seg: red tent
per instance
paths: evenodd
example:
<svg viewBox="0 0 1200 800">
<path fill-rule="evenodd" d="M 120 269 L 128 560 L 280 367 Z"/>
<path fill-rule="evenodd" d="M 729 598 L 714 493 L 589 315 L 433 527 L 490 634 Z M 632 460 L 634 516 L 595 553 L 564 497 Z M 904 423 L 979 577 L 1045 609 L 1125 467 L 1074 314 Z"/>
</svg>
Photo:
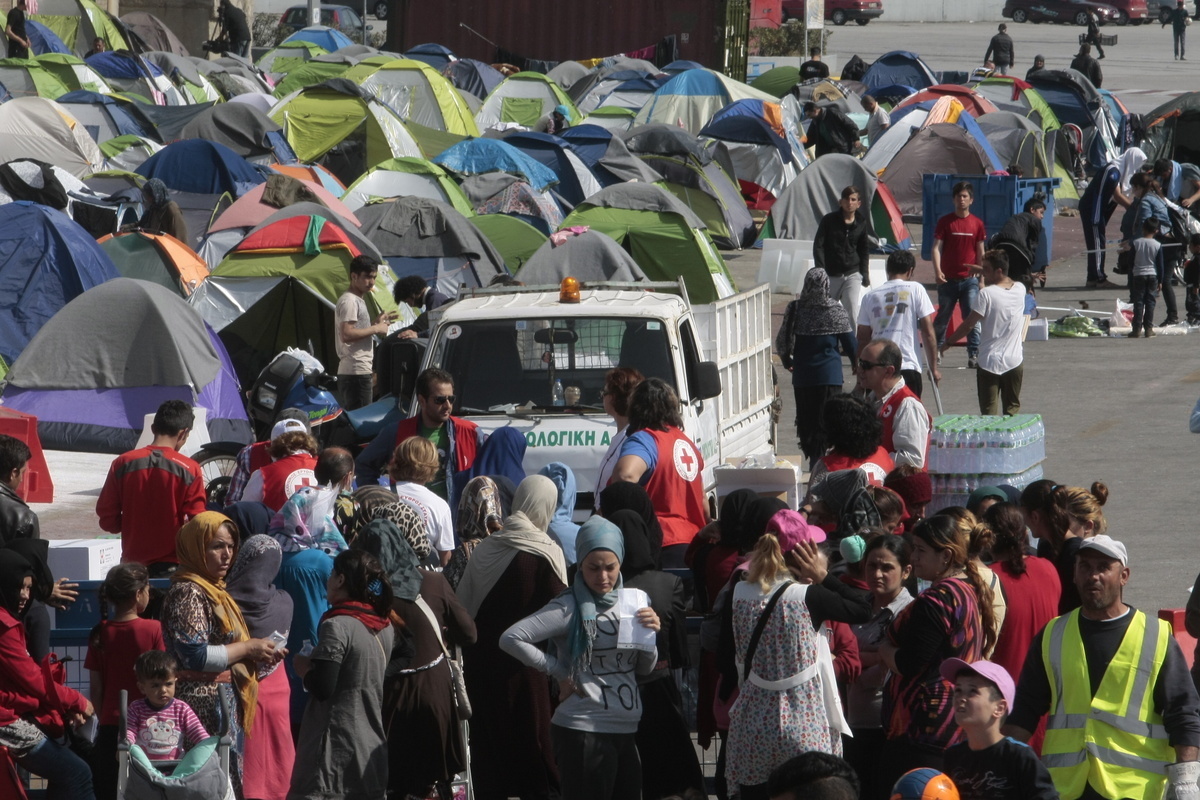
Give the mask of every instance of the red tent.
<svg viewBox="0 0 1200 800">
<path fill-rule="evenodd" d="M 938 84 L 911 95 L 896 105 L 896 109 L 929 100 L 936 101 L 943 97 L 948 96 L 958 100 L 967 112 L 976 117 L 999 109 L 987 98 L 967 86 L 952 84 Z"/>
</svg>

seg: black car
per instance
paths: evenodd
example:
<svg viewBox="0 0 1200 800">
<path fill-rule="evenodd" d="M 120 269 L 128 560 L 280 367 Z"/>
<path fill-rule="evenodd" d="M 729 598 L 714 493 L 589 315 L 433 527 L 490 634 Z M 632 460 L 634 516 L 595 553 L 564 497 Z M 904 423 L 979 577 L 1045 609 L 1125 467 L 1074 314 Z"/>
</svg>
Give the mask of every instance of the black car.
<svg viewBox="0 0 1200 800">
<path fill-rule="evenodd" d="M 1120 16 L 1119 10 L 1114 6 L 1092 0 L 1007 0 L 1001 14 L 1017 23 L 1032 22 L 1053 22 L 1073 24 L 1083 26 L 1087 24 L 1089 11 L 1096 16 L 1100 25 L 1117 20 Z"/>
</svg>

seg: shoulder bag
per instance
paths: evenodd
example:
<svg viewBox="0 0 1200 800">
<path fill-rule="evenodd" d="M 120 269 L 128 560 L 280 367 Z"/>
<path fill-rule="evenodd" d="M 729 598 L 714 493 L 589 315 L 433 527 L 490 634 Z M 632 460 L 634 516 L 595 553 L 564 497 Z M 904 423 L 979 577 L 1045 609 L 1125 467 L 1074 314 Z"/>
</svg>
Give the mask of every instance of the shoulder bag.
<svg viewBox="0 0 1200 800">
<path fill-rule="evenodd" d="M 460 720 L 469 720 L 472 715 L 472 709 L 467 691 L 460 661 L 449 650 L 443 637 L 440 622 L 424 598 L 418 595 L 415 602 L 425 615 L 432 626 L 450 670 L 453 689 L 453 696 Z"/>
</svg>

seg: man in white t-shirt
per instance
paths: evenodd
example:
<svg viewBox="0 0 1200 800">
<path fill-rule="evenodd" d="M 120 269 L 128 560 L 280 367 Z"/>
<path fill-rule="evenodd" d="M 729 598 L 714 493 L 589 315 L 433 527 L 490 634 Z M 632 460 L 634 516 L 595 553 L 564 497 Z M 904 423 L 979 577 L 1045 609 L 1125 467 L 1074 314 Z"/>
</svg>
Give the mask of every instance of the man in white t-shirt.
<svg viewBox="0 0 1200 800">
<path fill-rule="evenodd" d="M 1001 250 L 988 250 L 983 256 L 981 266 L 985 287 L 979 293 L 972 311 L 952 335 L 947 336 L 943 349 L 967 333 L 975 325 L 981 323 L 981 337 L 978 361 L 977 385 L 981 415 L 994 415 L 1014 415 L 1019 413 L 1023 371 L 1023 338 L 1025 322 L 1025 286 L 1009 278 L 1007 255 Z"/>
<path fill-rule="evenodd" d="M 335 346 L 338 357 L 337 381 L 340 403 L 345 410 L 353 410 L 370 404 L 372 396 L 373 354 L 373 336 L 386 336 L 389 324 L 397 318 L 396 312 L 384 312 L 371 324 L 364 297 L 373 290 L 377 276 L 378 264 L 372 257 L 361 255 L 354 258 L 349 265 L 350 286 L 348 291 L 340 296 L 335 308 Z"/>
<path fill-rule="evenodd" d="M 393 490 L 402 501 L 419 513 L 425 524 L 428 536 L 441 566 L 446 566 L 455 548 L 454 526 L 448 503 L 425 486 L 439 472 L 439 455 L 435 444 L 420 436 L 413 436 L 402 441 L 395 449 L 388 468 Z"/>
<path fill-rule="evenodd" d="M 879 139 L 890 126 L 891 122 L 889 113 L 879 105 L 876 99 L 870 95 L 863 95 L 862 100 L 862 105 L 869 115 L 866 130 L 870 147 L 874 146 Z"/>
<path fill-rule="evenodd" d="M 934 325 L 935 310 L 924 287 L 911 279 L 916 263 L 913 254 L 908 251 L 897 251 L 889 255 L 886 264 L 887 281 L 865 295 L 862 299 L 857 321 L 857 339 L 860 344 L 857 357 L 861 358 L 866 347 L 873 339 L 888 339 L 895 343 L 900 350 L 902 358 L 901 374 L 907 387 L 920 398 L 923 389 L 921 353 L 918 347 L 918 335 L 923 343 L 925 354 L 937 353 Z M 940 382 L 941 377 L 936 358 L 930 358 L 934 382 Z"/>
</svg>

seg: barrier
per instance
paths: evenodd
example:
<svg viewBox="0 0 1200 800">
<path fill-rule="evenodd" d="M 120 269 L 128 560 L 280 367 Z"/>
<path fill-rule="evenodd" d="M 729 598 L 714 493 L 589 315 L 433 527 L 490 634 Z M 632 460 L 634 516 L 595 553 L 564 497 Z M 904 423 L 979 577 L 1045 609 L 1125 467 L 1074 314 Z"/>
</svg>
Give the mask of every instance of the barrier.
<svg viewBox="0 0 1200 800">
<path fill-rule="evenodd" d="M 923 181 L 922 226 L 922 258 L 930 261 L 937 220 L 954 211 L 951 191 L 954 185 L 962 181 L 970 182 L 974 188 L 974 200 L 970 212 L 982 219 L 989 237 L 996 235 L 1012 215 L 1023 211 L 1025 203 L 1040 192 L 1046 205 L 1043 234 L 1040 238 L 1034 266 L 1049 264 L 1053 241 L 1053 226 L 1056 209 L 1053 192 L 1060 182 L 1059 178 L 1019 178 L 1008 175 L 954 175 L 926 174 Z"/>
<path fill-rule="evenodd" d="M 37 431 L 37 417 L 7 408 L 0 407 L 0 433 L 11 436 L 22 441 L 30 448 L 32 455 L 25 475 L 17 493 L 27 503 L 53 503 L 53 484 Z"/>
</svg>

